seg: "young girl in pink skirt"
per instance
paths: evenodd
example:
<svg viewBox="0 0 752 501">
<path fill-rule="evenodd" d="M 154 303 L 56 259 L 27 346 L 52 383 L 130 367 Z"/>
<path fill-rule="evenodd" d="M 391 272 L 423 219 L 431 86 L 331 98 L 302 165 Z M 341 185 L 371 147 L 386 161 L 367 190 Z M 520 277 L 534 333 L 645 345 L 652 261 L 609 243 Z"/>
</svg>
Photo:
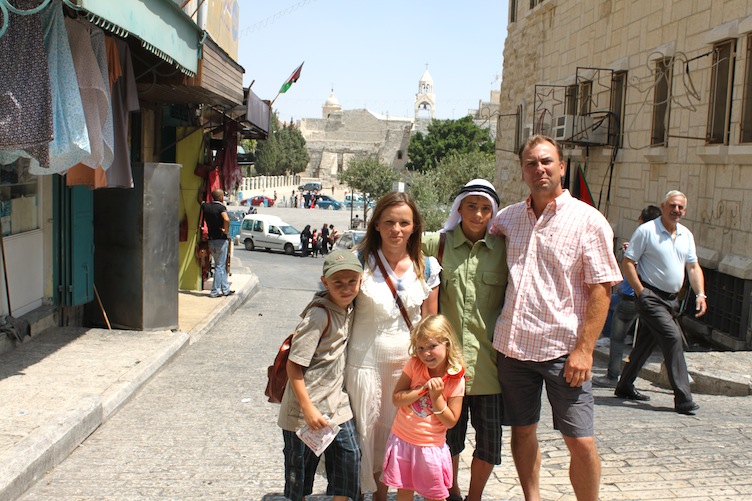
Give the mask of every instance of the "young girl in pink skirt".
<svg viewBox="0 0 752 501">
<path fill-rule="evenodd" d="M 446 441 L 446 430 L 456 424 L 460 415 L 465 387 L 462 355 L 450 324 L 444 315 L 429 315 L 420 321 L 411 332 L 409 353 L 411 357 L 405 366 L 392 395 L 393 403 L 398 409 L 387 444 L 381 481 L 385 484 L 398 489 L 397 501 L 412 500 L 415 492 L 424 497 L 426 501 L 443 500 L 449 496 L 448 490 L 452 483 L 452 460 Z"/>
</svg>

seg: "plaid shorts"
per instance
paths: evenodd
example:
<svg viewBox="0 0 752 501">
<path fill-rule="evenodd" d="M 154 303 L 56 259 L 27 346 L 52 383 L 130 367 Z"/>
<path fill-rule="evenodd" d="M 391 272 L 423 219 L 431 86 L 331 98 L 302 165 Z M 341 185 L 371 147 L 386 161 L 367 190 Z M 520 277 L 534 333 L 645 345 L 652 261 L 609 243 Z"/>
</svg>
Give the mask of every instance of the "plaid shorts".
<svg viewBox="0 0 752 501">
<path fill-rule="evenodd" d="M 353 420 L 350 420 L 340 425 L 341 429 L 334 440 L 324 452 L 328 485 L 326 493 L 329 496 L 347 496 L 356 501 L 360 498 L 360 463 L 361 455 L 358 443 Z M 315 474 L 320 459 L 294 432 L 283 430 L 285 467 L 285 481 L 284 496 L 294 501 L 300 501 L 306 496 L 312 493 Z"/>
<path fill-rule="evenodd" d="M 447 431 L 446 439 L 453 457 L 464 451 L 468 422 L 468 417 L 475 431 L 476 445 L 473 457 L 485 462 L 495 465 L 501 464 L 503 402 L 500 394 L 493 394 L 489 395 L 464 395 L 461 416 L 456 425 Z"/>
</svg>

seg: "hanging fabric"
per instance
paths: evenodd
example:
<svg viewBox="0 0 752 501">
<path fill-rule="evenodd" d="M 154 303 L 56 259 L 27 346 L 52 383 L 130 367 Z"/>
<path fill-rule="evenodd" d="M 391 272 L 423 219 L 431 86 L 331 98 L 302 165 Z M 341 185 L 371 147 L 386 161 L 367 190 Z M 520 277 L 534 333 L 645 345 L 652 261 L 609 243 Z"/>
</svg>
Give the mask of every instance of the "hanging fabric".
<svg viewBox="0 0 752 501">
<path fill-rule="evenodd" d="M 221 167 L 222 188 L 227 192 L 234 191 L 242 179 L 242 172 L 240 167 L 237 162 L 237 157 L 238 137 L 239 127 L 237 123 L 233 121 L 228 121 L 224 127 L 223 157 Z"/>
<path fill-rule="evenodd" d="M 120 66 L 120 72 L 110 72 L 111 77 L 117 73 L 121 75 L 112 82 L 112 111 L 114 127 L 114 137 L 115 157 L 110 167 L 107 171 L 107 183 L 109 187 L 133 188 L 133 181 L 129 143 L 128 139 L 130 112 L 136 111 L 140 108 L 135 78 L 129 46 L 125 41 L 111 37 L 107 37 L 109 60 L 109 66 Z M 115 53 L 118 60 L 114 61 Z"/>
<path fill-rule="evenodd" d="M 53 139 L 52 104 L 49 70 L 44 44 L 41 19 L 39 14 L 21 16 L 13 15 L 12 22 L 7 23 L 7 30 L 0 39 L 0 150 L 24 150 L 45 168 L 49 167 L 49 142 Z M 19 9 L 28 10 L 38 6 L 38 0 L 19 0 L 13 4 Z M 16 160 L 21 154 L 16 154 L 9 162 L 4 158 L 2 163 L 10 163 Z"/>
<path fill-rule="evenodd" d="M 98 105 L 105 106 L 104 111 L 100 110 L 100 115 L 103 119 L 101 132 L 102 146 L 102 155 L 101 162 L 92 169 L 83 162 L 71 168 L 67 173 L 66 180 L 68 185 L 84 185 L 94 188 L 104 188 L 108 186 L 108 181 L 105 172 L 112 164 L 114 157 L 114 132 L 108 69 L 104 32 L 99 28 L 86 24 L 92 51 L 96 61 L 96 67 L 99 71 L 102 84 L 101 93 L 104 93 L 104 101 L 99 100 Z"/>
<path fill-rule="evenodd" d="M 49 144 L 50 163 L 48 168 L 43 168 L 38 161 L 23 150 L 4 151 L 0 153 L 0 163 L 10 163 L 17 156 L 30 158 L 29 173 L 36 175 L 61 173 L 90 155 L 90 144 L 79 90 L 66 30 L 62 5 L 58 3 L 52 3 L 48 8 L 41 11 L 42 26 L 45 51 L 47 56 L 52 102 L 52 113 L 54 137 Z"/>
<path fill-rule="evenodd" d="M 106 85 L 101 72 L 93 49 L 88 27 L 77 20 L 66 18 L 65 23 L 67 29 L 87 125 L 91 147 L 91 155 L 75 166 L 68 170 L 66 177 L 67 185 L 87 185 L 93 187 L 106 187 L 106 176 L 102 167 L 107 158 L 112 162 L 112 151 L 106 152 L 107 148 L 103 134 L 109 113 L 108 86 Z"/>
</svg>

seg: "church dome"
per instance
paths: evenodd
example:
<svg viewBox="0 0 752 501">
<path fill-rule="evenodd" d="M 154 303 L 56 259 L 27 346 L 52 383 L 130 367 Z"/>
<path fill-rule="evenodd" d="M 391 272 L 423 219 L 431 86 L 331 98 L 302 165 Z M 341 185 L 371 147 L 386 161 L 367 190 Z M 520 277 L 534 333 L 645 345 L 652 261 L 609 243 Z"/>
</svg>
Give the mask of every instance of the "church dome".
<svg viewBox="0 0 752 501">
<path fill-rule="evenodd" d="M 332 91 L 329 96 L 324 105 L 326 107 L 332 108 L 334 107 L 341 108 L 341 106 L 339 100 L 337 99 Z"/>
<path fill-rule="evenodd" d="M 332 88 L 332 90 L 328 98 L 322 107 L 322 118 L 328 118 L 330 114 L 338 112 L 342 110 L 339 100 L 336 98 Z"/>
</svg>

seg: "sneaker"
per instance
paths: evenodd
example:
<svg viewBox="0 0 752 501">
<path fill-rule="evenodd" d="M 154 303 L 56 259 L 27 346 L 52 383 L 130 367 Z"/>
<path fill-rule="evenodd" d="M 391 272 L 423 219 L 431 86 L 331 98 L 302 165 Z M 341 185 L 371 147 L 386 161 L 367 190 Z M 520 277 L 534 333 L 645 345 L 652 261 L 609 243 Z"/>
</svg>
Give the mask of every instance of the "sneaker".
<svg viewBox="0 0 752 501">
<path fill-rule="evenodd" d="M 592 378 L 592 384 L 599 387 L 611 388 L 615 388 L 619 378 L 613 378 L 606 376 L 596 376 Z"/>
<path fill-rule="evenodd" d="M 235 293 L 235 291 L 233 290 L 229 290 L 223 293 L 224 296 L 229 296 Z"/>
<path fill-rule="evenodd" d="M 211 292 L 209 296 L 209 297 L 213 298 L 217 298 L 222 296 L 222 294 L 215 292 Z"/>
<path fill-rule="evenodd" d="M 610 346 L 610 338 L 599 338 L 596 343 L 596 347 L 606 347 L 606 348 Z"/>
</svg>

